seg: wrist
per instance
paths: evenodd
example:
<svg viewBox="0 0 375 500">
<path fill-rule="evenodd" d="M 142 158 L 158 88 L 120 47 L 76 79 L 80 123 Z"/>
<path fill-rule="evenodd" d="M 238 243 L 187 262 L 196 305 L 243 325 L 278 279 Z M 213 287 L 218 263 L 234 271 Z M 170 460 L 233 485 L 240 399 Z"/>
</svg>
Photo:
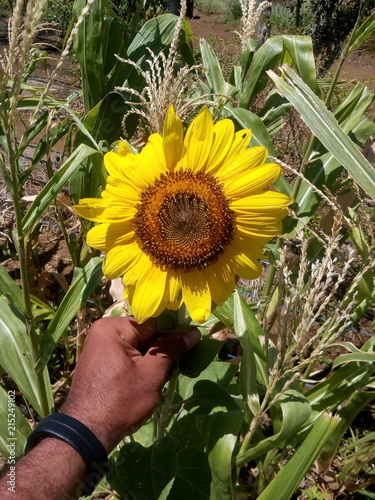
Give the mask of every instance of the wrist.
<svg viewBox="0 0 375 500">
<path fill-rule="evenodd" d="M 112 451 L 112 449 L 116 446 L 117 442 L 113 443 L 113 433 L 111 438 L 110 432 L 106 425 L 105 425 L 98 419 L 96 414 L 92 412 L 86 412 L 81 409 L 71 406 L 67 402 L 62 408 L 61 412 L 76 419 L 86 426 L 99 440 L 108 454 Z"/>
</svg>

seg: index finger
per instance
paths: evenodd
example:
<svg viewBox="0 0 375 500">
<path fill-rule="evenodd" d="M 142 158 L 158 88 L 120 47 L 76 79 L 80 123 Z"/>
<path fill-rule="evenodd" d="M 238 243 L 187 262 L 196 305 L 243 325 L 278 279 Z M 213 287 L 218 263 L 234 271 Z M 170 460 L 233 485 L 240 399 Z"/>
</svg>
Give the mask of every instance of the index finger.
<svg viewBox="0 0 375 500">
<path fill-rule="evenodd" d="M 156 319 L 152 318 L 148 319 L 143 324 L 138 324 L 133 316 L 129 316 L 125 317 L 107 317 L 100 320 L 108 323 L 106 326 L 116 331 L 116 337 L 119 342 L 129 344 L 137 349 L 142 350 L 147 349 L 148 346 L 160 335 L 157 329 Z"/>
</svg>

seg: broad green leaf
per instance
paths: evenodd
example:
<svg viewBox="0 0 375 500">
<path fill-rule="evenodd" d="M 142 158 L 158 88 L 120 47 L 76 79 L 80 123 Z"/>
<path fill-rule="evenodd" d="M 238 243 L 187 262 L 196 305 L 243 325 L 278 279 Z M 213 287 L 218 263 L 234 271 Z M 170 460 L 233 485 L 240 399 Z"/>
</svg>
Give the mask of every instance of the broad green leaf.
<svg viewBox="0 0 375 500">
<path fill-rule="evenodd" d="M 200 43 L 200 47 L 202 58 L 202 62 L 205 70 L 204 74 L 213 92 L 217 93 L 221 92 L 224 87 L 225 82 L 219 62 L 214 52 L 208 43 L 205 39 L 201 39 Z"/>
<path fill-rule="evenodd" d="M 349 54 L 358 48 L 375 30 L 375 12 L 373 12 L 364 22 L 359 28 L 357 28 L 350 41 L 350 43 L 347 49 L 347 53 Z"/>
<path fill-rule="evenodd" d="M 197 426 L 204 442 L 212 474 L 211 494 L 212 498 L 232 499 L 232 465 L 233 451 L 237 441 L 237 436 L 243 422 L 244 414 L 237 404 L 227 392 L 216 384 L 210 381 L 201 381 L 195 384 L 193 394 L 189 400 L 185 402 L 185 408 L 195 415 L 197 415 Z"/>
<path fill-rule="evenodd" d="M 207 380 L 199 380 L 194 386 L 193 393 L 184 404 L 184 408 L 191 413 L 195 415 L 208 415 L 220 411 L 233 412 L 242 411 L 232 397 L 228 393 L 228 392 L 214 382 Z"/>
<path fill-rule="evenodd" d="M 127 56 L 139 65 L 141 65 L 145 60 L 150 58 L 150 53 L 144 47 L 149 47 L 155 55 L 157 54 L 171 43 L 173 37 L 175 26 L 178 18 L 172 14 L 163 14 L 146 22 L 141 28 L 135 36 L 132 42 L 127 49 Z"/>
<path fill-rule="evenodd" d="M 283 444 L 291 441 L 309 417 L 311 412 L 311 408 L 307 400 L 303 394 L 293 389 L 288 389 L 280 398 L 280 406 L 282 413 L 282 421 L 280 431 L 276 434 L 261 441 L 253 447 L 248 450 L 237 455 L 236 459 L 237 467 L 247 462 L 255 459 L 265 454 L 275 448 L 282 447 Z"/>
<path fill-rule="evenodd" d="M 82 145 L 78 147 L 66 161 L 62 167 L 57 171 L 46 185 L 40 192 L 30 207 L 23 219 L 22 224 L 23 233 L 25 234 L 29 232 L 37 222 L 48 207 L 67 182 L 72 174 L 79 166 L 83 160 L 93 155 L 100 155 L 99 152 L 85 145 Z"/>
<path fill-rule="evenodd" d="M 12 401 L 9 397 L 8 393 L 0 386 L 0 451 L 5 458 L 11 457 L 12 460 L 14 456 L 18 457 L 23 454 L 25 444 L 28 436 L 32 432 L 29 424 L 24 416 L 17 406 L 12 404 Z M 16 391 L 11 391 L 11 397 L 15 392 Z M 10 419 L 15 418 L 14 422 Z M 10 401 L 10 407 L 7 406 Z M 8 427 L 9 424 L 12 427 Z"/>
<path fill-rule="evenodd" d="M 221 361 L 212 361 L 205 370 L 196 377 L 193 378 L 188 376 L 183 375 L 179 377 L 179 393 L 183 399 L 187 399 L 192 396 L 194 389 L 194 385 L 201 380 L 209 380 L 216 383 L 222 388 L 226 389 L 237 372 L 239 368 L 234 364 Z"/>
<path fill-rule="evenodd" d="M 230 500 L 233 496 L 232 472 L 233 462 L 233 451 L 237 442 L 237 436 L 243 421 L 243 413 L 237 410 L 236 412 L 224 412 L 220 411 L 207 416 L 197 417 L 197 426 L 203 438 L 212 474 L 211 493 L 211 497 Z"/>
<path fill-rule="evenodd" d="M 121 449 L 117 459 L 113 465 L 110 472 L 109 477 L 111 484 L 118 493 L 125 497 L 129 495 L 135 500 L 157 500 L 159 495 L 174 476 L 176 472 L 176 452 L 174 443 L 172 439 L 166 437 L 146 449 L 138 443 L 134 442 L 125 444 Z"/>
<path fill-rule="evenodd" d="M 333 417 L 327 414 L 323 414 L 315 424 L 306 438 L 298 448 L 292 457 L 260 495 L 257 500 L 289 500 L 297 488 L 301 480 L 324 446 L 327 440 L 341 420 L 337 417 Z"/>
<path fill-rule="evenodd" d="M 194 415 L 182 410 L 176 421 L 174 421 L 168 433 L 169 437 L 174 440 L 176 449 L 180 450 L 192 447 L 204 451 L 204 443 L 201 435 L 197 427 L 197 417 Z"/>
<path fill-rule="evenodd" d="M 42 417 L 47 416 L 52 410 L 54 406 L 50 384 L 48 370 L 44 369 L 38 376 L 34 370 L 35 360 L 25 317 L 17 309 L 14 305 L 9 303 L 4 300 L 0 300 L 0 364 L 4 369 L 13 379 L 26 398 L 29 402 Z"/>
<path fill-rule="evenodd" d="M 74 279 L 72 284 L 62 301 L 52 320 L 49 324 L 43 335 L 40 345 L 40 358 L 36 366 L 36 370 L 42 370 L 46 365 L 60 337 L 66 330 L 74 317 L 88 298 L 98 285 L 102 277 L 102 258 L 96 257 L 91 259 L 83 269 L 76 268 L 78 276 Z"/>
<path fill-rule="evenodd" d="M 300 114 L 302 119 L 314 134 L 326 148 L 342 165 L 362 188 L 371 196 L 375 199 L 375 172 L 371 165 L 363 156 L 355 145 L 343 131 L 332 114 L 321 101 L 302 80 L 287 66 L 282 66 L 282 72 L 286 80 L 269 71 L 270 76 L 276 85 L 280 93 L 286 97 L 293 105 Z"/>
<path fill-rule="evenodd" d="M 211 473 L 206 454 L 196 448 L 187 448 L 178 452 L 177 457 L 177 467 L 175 479 L 167 497 L 168 500 L 213 500 L 210 494 L 211 478 Z"/>
<path fill-rule="evenodd" d="M 180 361 L 179 367 L 183 375 L 195 375 L 206 369 L 218 353 L 223 344 L 223 342 L 212 339 L 208 337 L 203 337 L 199 343 L 185 354 Z"/>
</svg>

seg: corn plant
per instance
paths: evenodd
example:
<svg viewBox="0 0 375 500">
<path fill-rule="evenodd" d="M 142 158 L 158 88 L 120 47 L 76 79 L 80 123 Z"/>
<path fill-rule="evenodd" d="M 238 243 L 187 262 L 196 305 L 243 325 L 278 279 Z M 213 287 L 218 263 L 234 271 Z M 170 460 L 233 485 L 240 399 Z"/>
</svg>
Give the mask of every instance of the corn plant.
<svg viewBox="0 0 375 500">
<path fill-rule="evenodd" d="M 72 202 L 99 195 L 106 181 L 102 154 L 117 147 L 122 134 L 126 136 L 128 149 L 137 151 L 130 141 L 143 133 L 159 132 L 170 103 L 177 106 L 187 124 L 199 106 L 208 104 L 218 118 L 230 118 L 237 128 L 253 130 L 251 146 L 266 145 L 272 162 L 279 163 L 293 180 L 291 184 L 281 177 L 274 186 L 293 200 L 288 218 L 284 220 L 283 235 L 267 244 L 263 276 L 255 281 L 238 281 L 236 290 L 221 306 L 215 305 L 208 320 L 199 326 L 204 338 L 184 359 L 164 390 L 162 403 L 151 420 L 113 450 L 111 471 L 98 487 L 97 492 L 108 492 L 108 481 L 119 499 L 210 499 L 259 498 L 263 500 L 290 499 L 313 464 L 322 481 L 326 472 L 336 467 L 338 492 L 364 490 L 371 483 L 372 433 L 349 434 L 355 418 L 374 396 L 375 349 L 373 335 L 358 348 L 343 336 L 374 302 L 374 238 L 369 199 L 375 199 L 374 169 L 358 150 L 375 131 L 374 122 L 367 117 L 375 96 L 360 83 L 334 108 L 331 102 L 340 77 L 338 72 L 331 81 L 318 80 L 310 37 L 281 35 L 268 39 L 261 47 L 247 38 L 229 81 L 225 81 L 219 59 L 205 39 L 200 42 L 200 60 L 191 52 L 191 31 L 184 20 L 168 14 L 149 20 L 135 34 L 136 17 L 130 27 L 121 22 L 101 1 L 75 1 L 75 22 L 55 72 L 44 90 L 28 84 L 28 58 L 34 33 L 46 2 L 29 1 L 23 17 L 21 0 L 17 2 L 13 18 L 8 58 L 3 60 L 0 87 L 0 161 L 4 182 L 14 205 L 15 227 L 9 236 L 16 250 L 21 276 L 21 288 L 4 267 L 0 267 L 0 374 L 7 374 L 26 402 L 31 420 L 52 412 L 55 404 L 48 369 L 54 349 L 71 338 L 75 319 L 85 329 L 84 310 L 88 299 L 98 302 L 94 292 L 102 277 L 102 259 L 83 242 L 91 224 L 82 221 L 80 238 L 64 234 L 76 270 L 59 307 L 42 300 L 32 289 L 29 271 L 33 238 L 42 215 L 68 183 Z M 51 84 L 73 44 L 80 69 L 84 111 L 74 113 L 67 100 L 53 98 Z M 282 130 L 287 113 L 294 110 L 311 134 L 303 148 L 301 165 L 291 166 L 280 157 L 271 140 Z M 48 168 L 46 185 L 26 209 L 21 204 L 25 183 L 44 156 L 51 166 L 49 154 L 55 143 L 64 138 L 74 149 L 58 169 Z M 351 54 L 375 29 L 374 14 L 353 30 L 343 54 Z M 157 320 L 161 331 L 177 329 L 191 322 L 183 310 L 163 312 Z M 5 427 L 7 394 L 3 386 L 0 391 L 0 449 L 6 455 Z M 32 427 L 17 408 L 18 456 Z M 43 136 L 28 168 L 20 162 L 25 149 L 41 132 Z M 51 128 L 52 116 L 64 116 L 57 128 Z M 16 124 L 20 119 L 26 123 L 26 132 L 20 134 Z M 122 303 L 115 312 L 129 312 Z M 60 210 L 59 219 L 62 232 L 64 223 Z M 233 348 L 223 362 L 228 346 Z M 15 57 L 20 62 L 13 72 Z"/>
</svg>

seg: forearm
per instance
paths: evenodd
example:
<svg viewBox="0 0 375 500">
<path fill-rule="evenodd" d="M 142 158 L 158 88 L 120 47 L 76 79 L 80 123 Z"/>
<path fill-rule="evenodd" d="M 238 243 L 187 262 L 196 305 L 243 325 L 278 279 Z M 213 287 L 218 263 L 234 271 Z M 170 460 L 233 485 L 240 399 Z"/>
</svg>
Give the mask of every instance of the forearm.
<svg viewBox="0 0 375 500">
<path fill-rule="evenodd" d="M 17 463 L 14 476 L 14 484 L 9 482 L 9 477 L 6 473 L 0 481 L 0 499 L 5 500 L 71 500 L 80 498 L 86 480 L 87 468 L 85 463 L 79 454 L 68 444 L 58 439 L 52 438 L 46 438 L 41 442 Z"/>
</svg>

